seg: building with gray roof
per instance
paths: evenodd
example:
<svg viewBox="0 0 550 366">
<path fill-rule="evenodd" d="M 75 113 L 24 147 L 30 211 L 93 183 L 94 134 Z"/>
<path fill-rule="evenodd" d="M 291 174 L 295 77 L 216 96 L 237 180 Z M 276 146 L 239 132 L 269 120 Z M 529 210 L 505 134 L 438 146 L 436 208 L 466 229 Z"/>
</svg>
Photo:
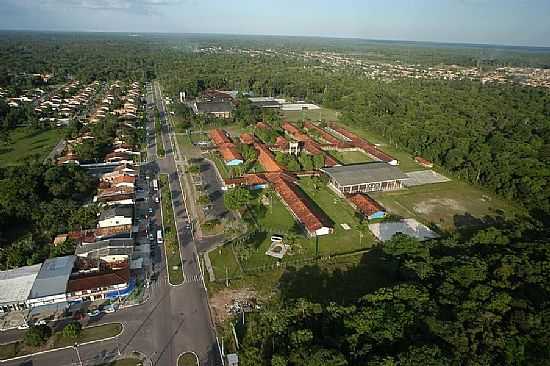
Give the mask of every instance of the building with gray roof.
<svg viewBox="0 0 550 366">
<path fill-rule="evenodd" d="M 75 254 L 80 257 L 84 257 L 88 259 L 101 259 L 107 257 L 123 257 L 130 258 L 133 253 L 135 245 L 133 238 L 112 238 L 114 239 L 102 240 L 92 243 L 88 243 L 80 245 L 76 248 Z"/>
<path fill-rule="evenodd" d="M 360 192 L 387 191 L 400 189 L 403 187 L 403 183 L 408 177 L 398 168 L 383 162 L 372 162 L 370 163 L 330 167 L 321 169 L 329 178 L 331 185 L 343 194 L 348 194 Z"/>
<path fill-rule="evenodd" d="M 73 255 L 48 259 L 43 263 L 36 277 L 27 300 L 27 304 L 34 307 L 38 306 L 58 303 L 66 301 L 66 290 L 68 281 L 74 267 L 75 263 L 77 257 Z"/>
<path fill-rule="evenodd" d="M 37 265 L 27 266 L 0 272 L 0 312 L 4 313 L 15 310 L 24 310 L 27 306 L 26 301 L 30 293 L 35 280 L 41 268 L 42 264 L 35 264 Z"/>
</svg>

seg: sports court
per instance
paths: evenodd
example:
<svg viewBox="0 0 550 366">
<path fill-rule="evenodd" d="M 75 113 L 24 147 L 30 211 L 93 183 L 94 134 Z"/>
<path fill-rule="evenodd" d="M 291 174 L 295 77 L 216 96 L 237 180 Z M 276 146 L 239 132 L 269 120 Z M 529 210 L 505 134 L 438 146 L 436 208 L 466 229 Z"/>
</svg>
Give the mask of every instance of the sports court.
<svg viewBox="0 0 550 366">
<path fill-rule="evenodd" d="M 399 233 L 416 238 L 421 241 L 431 239 L 438 238 L 439 235 L 414 219 L 401 219 L 403 220 L 388 222 L 384 222 L 368 225 L 370 230 L 376 238 L 382 241 L 390 240 L 395 234 Z"/>
<path fill-rule="evenodd" d="M 410 187 L 428 184 L 441 183 L 450 181 L 450 179 L 432 170 L 422 170 L 418 171 L 414 171 L 405 173 L 409 178 L 403 182 L 405 186 Z"/>
</svg>

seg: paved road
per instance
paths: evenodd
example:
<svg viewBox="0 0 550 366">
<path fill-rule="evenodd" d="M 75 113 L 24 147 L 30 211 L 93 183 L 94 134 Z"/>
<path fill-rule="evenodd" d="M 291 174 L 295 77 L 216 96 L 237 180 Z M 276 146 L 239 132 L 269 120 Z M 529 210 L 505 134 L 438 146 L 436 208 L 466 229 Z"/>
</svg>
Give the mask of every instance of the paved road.
<svg viewBox="0 0 550 366">
<path fill-rule="evenodd" d="M 201 366 L 217 366 L 221 364 L 220 353 L 208 305 L 208 299 L 192 232 L 186 228 L 187 211 L 184 202 L 184 198 L 169 140 L 170 127 L 163 118 L 162 141 L 156 141 L 165 145 L 166 157 L 162 159 L 153 159 L 156 155 L 155 134 L 152 118 L 148 127 L 151 131 L 147 138 L 148 163 L 141 167 L 147 175 L 153 176 L 158 173 L 168 174 L 184 271 L 185 280 L 182 285 L 175 287 L 168 284 L 163 250 L 156 248 L 155 267 L 159 274 L 157 280 L 152 281 L 149 301 L 141 305 L 121 310 L 114 314 L 106 314 L 103 318 L 94 320 L 89 325 L 119 321 L 125 325 L 122 335 L 113 340 L 78 347 L 84 365 L 95 365 L 114 358 L 120 353 L 126 354 L 136 350 L 145 354 L 152 365 L 166 366 L 176 365 L 178 356 L 185 351 L 195 351 L 199 357 Z M 5 365 L 52 366 L 79 365 L 75 349 L 66 349 L 4 363 Z M 0 334 L 0 342 L 22 337 L 23 331 L 12 331 Z M 155 89 L 156 102 L 159 110 L 165 111 L 164 106 L 159 97 L 158 85 Z M 160 215 L 158 209 L 152 220 L 153 224 L 160 224 Z"/>
</svg>

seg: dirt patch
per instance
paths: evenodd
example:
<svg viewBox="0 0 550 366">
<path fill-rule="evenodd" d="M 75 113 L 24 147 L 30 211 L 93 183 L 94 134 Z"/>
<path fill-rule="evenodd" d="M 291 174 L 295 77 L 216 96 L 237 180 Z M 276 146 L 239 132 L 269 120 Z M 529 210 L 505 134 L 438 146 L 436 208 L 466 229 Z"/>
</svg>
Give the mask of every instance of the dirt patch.
<svg viewBox="0 0 550 366">
<path fill-rule="evenodd" d="M 242 289 L 225 289 L 218 292 L 210 298 L 210 307 L 211 307 L 215 323 L 220 324 L 233 315 L 242 307 L 246 309 L 247 307 L 256 305 L 257 294 L 254 290 L 247 288 Z"/>
<path fill-rule="evenodd" d="M 414 211 L 421 214 L 430 214 L 437 210 L 441 210 L 442 209 L 446 210 L 450 210 L 458 212 L 462 212 L 466 211 L 466 208 L 454 199 L 444 198 L 446 199 L 431 199 L 423 201 L 417 204 L 413 207 Z"/>
</svg>

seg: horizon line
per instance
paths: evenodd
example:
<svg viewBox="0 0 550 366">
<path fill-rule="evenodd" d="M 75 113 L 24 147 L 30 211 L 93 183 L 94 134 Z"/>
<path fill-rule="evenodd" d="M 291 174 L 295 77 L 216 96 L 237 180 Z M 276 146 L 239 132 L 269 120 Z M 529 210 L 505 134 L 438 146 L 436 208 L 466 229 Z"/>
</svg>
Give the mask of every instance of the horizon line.
<svg viewBox="0 0 550 366">
<path fill-rule="evenodd" d="M 332 39 L 384 42 L 419 43 L 430 44 L 449 45 L 451 46 L 456 45 L 497 47 L 516 48 L 536 48 L 550 51 L 550 46 L 514 44 L 490 43 L 478 43 L 462 41 L 445 41 L 423 40 L 397 39 L 373 38 L 367 38 L 359 36 L 317 35 L 294 35 L 276 34 L 254 33 L 233 33 L 211 32 L 165 32 L 143 31 L 113 31 L 91 30 L 72 30 L 54 29 L 50 30 L 44 29 L 37 29 L 15 28 L 8 29 L 0 28 L 0 32 L 21 32 L 44 33 L 93 33 L 116 34 L 142 34 L 146 35 L 150 34 L 163 35 L 213 35 L 255 37 L 272 37 L 303 38 Z"/>
</svg>

